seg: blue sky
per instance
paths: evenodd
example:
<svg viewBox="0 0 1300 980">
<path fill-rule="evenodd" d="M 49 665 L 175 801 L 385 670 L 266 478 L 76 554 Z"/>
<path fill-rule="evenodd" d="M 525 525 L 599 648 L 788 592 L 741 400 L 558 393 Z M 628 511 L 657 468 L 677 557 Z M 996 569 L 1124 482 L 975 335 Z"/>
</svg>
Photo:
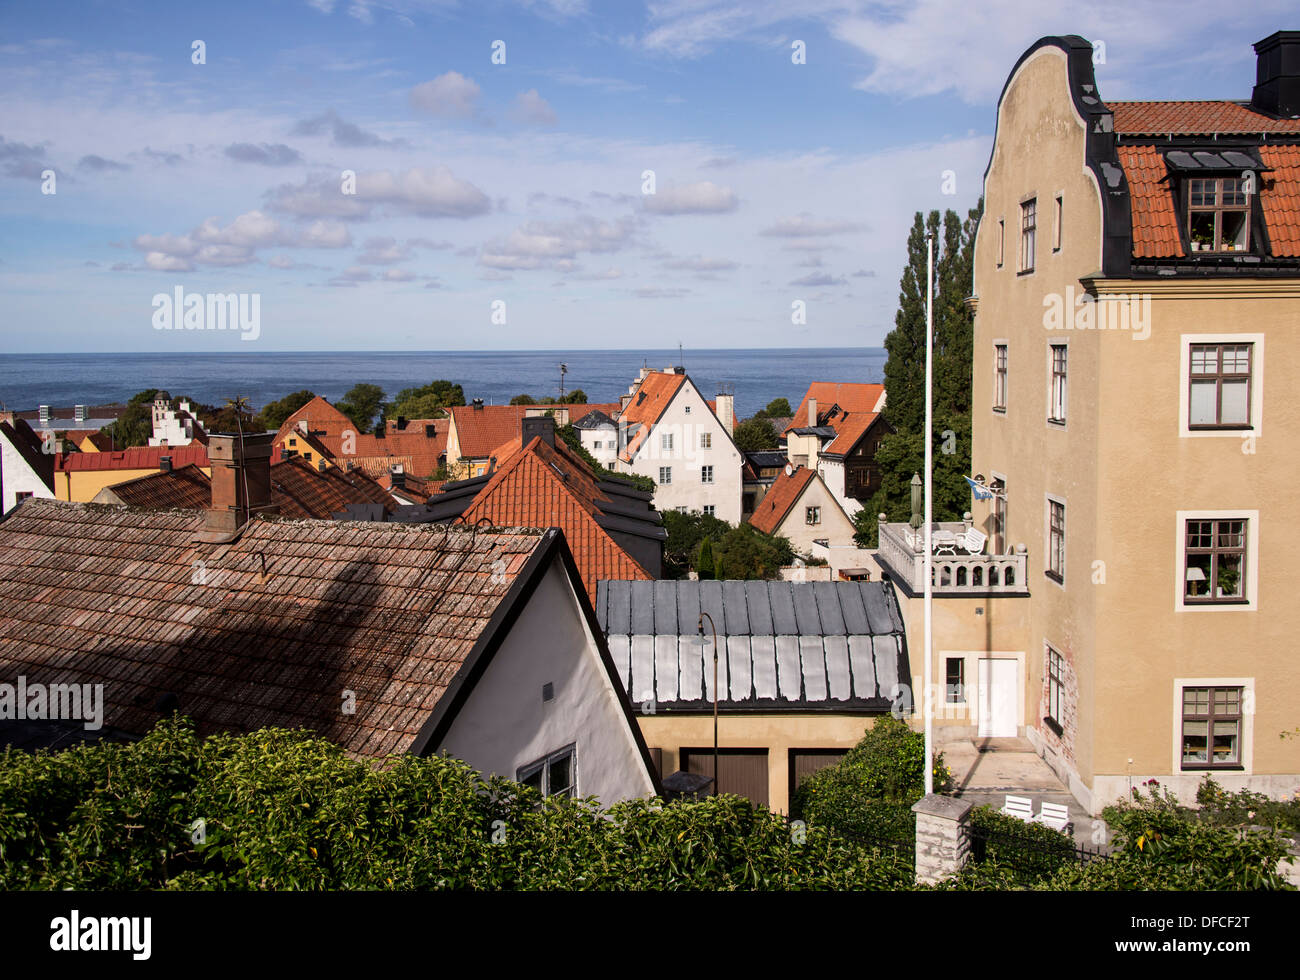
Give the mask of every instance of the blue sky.
<svg viewBox="0 0 1300 980">
<path fill-rule="evenodd" d="M 1254 77 L 1253 41 L 1295 24 L 1290 3 L 1041 2 L 678 0 L 657 3 L 284 0 L 196 3 L 11 3 L 0 13 L 0 281 L 5 351 L 334 350 L 877 346 L 892 325 L 907 233 L 914 211 L 973 206 L 991 146 L 996 97 L 1019 53 L 1044 34 L 1078 33 L 1107 45 L 1097 75 L 1103 98 L 1248 98 Z M 153 296 L 185 291 L 260 295 L 261 333 L 252 343 L 229 331 L 155 331 Z M 43 171 L 55 171 L 56 194 L 41 194 Z M 793 302 L 806 304 L 807 324 L 791 324 Z M 357 174 L 356 194 L 342 193 L 343 171 Z M 942 193 L 943 171 L 956 173 L 956 194 Z M 644 171 L 654 171 L 655 195 L 643 194 Z M 806 63 L 792 63 L 793 44 L 803 41 Z M 193 41 L 203 41 L 205 63 L 194 64 Z M 504 65 L 493 61 L 493 42 L 504 41 Z"/>
</svg>

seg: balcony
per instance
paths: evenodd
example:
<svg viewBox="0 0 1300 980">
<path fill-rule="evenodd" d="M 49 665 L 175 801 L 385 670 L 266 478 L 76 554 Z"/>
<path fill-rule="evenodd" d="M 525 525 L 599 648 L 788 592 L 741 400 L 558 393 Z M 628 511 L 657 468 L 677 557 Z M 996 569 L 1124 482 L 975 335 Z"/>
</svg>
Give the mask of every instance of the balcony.
<svg viewBox="0 0 1300 980">
<path fill-rule="evenodd" d="M 972 554 L 965 549 L 964 535 L 972 526 L 971 514 L 967 513 L 963 522 L 937 522 L 932 525 L 934 555 L 932 561 L 933 595 L 938 596 L 1028 595 L 1027 554 L 1024 545 L 1017 545 L 1013 553 L 1002 555 L 989 555 L 987 543 L 984 553 Z M 922 595 L 924 589 L 924 534 L 922 529 L 913 530 L 908 524 L 886 523 L 882 514 L 879 520 L 879 542 L 876 559 L 908 596 Z"/>
</svg>

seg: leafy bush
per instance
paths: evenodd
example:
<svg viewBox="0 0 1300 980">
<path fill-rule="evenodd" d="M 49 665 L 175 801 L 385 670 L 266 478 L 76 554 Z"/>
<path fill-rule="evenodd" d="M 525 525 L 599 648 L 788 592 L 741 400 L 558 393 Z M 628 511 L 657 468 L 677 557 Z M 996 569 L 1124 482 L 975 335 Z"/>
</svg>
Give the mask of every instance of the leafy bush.
<svg viewBox="0 0 1300 980">
<path fill-rule="evenodd" d="M 839 763 L 821 770 L 806 779 L 797 790 L 791 803 L 792 815 L 846 836 L 872 839 L 913 837 L 915 824 L 910 807 L 924 795 L 924 735 L 913 732 L 902 721 L 889 715 L 881 716 Z M 940 791 L 951 785 L 951 775 L 938 752 L 935 759 L 935 790 Z"/>
<path fill-rule="evenodd" d="M 631 801 L 600 812 L 592 801 L 540 800 L 533 790 L 499 778 L 485 779 L 456 759 L 397 757 L 380 767 L 348 758 L 336 745 L 302 732 L 278 730 L 197 738 L 189 722 L 171 719 L 134 744 L 100 744 L 32 755 L 9 750 L 0 756 L 0 889 L 302 889 L 617 889 L 897 889 L 911 884 L 907 866 L 818 827 L 790 828 L 782 818 L 733 795 L 687 803 Z"/>
<path fill-rule="evenodd" d="M 1300 790 L 1288 799 L 1277 801 L 1263 794 L 1247 790 L 1227 791 L 1216 782 L 1210 774 L 1206 774 L 1198 788 L 1196 798 L 1200 808 L 1198 815 L 1204 821 L 1220 825 L 1241 826 L 1269 826 L 1288 832 L 1293 836 L 1300 832 Z"/>
</svg>

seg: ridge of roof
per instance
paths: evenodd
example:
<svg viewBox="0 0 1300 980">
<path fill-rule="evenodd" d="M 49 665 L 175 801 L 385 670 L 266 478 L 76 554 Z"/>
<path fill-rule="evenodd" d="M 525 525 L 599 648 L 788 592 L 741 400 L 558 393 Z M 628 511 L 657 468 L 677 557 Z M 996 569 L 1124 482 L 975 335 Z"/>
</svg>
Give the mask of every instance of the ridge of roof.
<svg viewBox="0 0 1300 980">
<path fill-rule="evenodd" d="M 799 466 L 790 471 L 780 473 L 750 516 L 749 523 L 757 529 L 767 534 L 772 534 L 780 526 L 802 495 L 811 481 L 817 475 L 815 471 L 807 467 Z"/>
</svg>

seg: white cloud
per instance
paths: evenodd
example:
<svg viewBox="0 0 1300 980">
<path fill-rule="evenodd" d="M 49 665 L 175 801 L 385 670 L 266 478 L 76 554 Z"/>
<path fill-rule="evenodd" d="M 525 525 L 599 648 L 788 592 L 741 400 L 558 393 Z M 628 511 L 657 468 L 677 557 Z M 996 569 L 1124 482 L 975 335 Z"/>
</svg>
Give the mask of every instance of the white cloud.
<svg viewBox="0 0 1300 980">
<path fill-rule="evenodd" d="M 208 218 L 191 233 L 191 238 L 197 242 L 221 245 L 235 246 L 246 249 L 285 243 L 286 235 L 279 222 L 259 211 L 255 210 L 240 215 L 224 228 L 220 228 L 216 218 Z"/>
<path fill-rule="evenodd" d="M 301 232 L 296 243 L 302 247 L 329 248 L 340 248 L 349 246 L 353 243 L 346 225 L 339 221 L 319 220 L 314 222 Z"/>
<path fill-rule="evenodd" d="M 193 267 L 192 263 L 180 256 L 170 255 L 155 251 L 150 251 L 145 256 L 145 263 L 148 268 L 158 271 L 191 271 Z"/>
<path fill-rule="evenodd" d="M 455 71 L 449 71 L 431 80 L 415 86 L 409 96 L 411 104 L 416 108 L 435 116 L 446 118 L 468 118 L 474 114 L 481 91 L 478 84 Z"/>
<path fill-rule="evenodd" d="M 857 222 L 815 219 L 806 213 L 798 216 L 782 218 L 759 233 L 766 236 L 794 238 L 823 237 L 867 230 L 866 224 Z"/>
<path fill-rule="evenodd" d="M 704 181 L 689 184 L 671 185 L 657 190 L 656 194 L 644 196 L 644 208 L 654 213 L 668 215 L 717 213 L 736 211 L 739 202 L 735 193 L 730 187 L 718 185 L 710 181 Z"/>
<path fill-rule="evenodd" d="M 469 217 L 485 213 L 492 207 L 488 197 L 472 183 L 458 178 L 446 167 L 413 168 L 403 172 L 378 171 L 357 174 L 354 194 L 343 194 L 340 181 L 332 178 L 316 178 L 297 185 L 282 185 L 267 194 L 267 208 L 300 217 L 326 217 L 347 220 L 363 220 L 371 217 L 376 205 L 387 205 L 392 211 L 424 217 Z"/>
<path fill-rule="evenodd" d="M 553 109 L 547 101 L 541 97 L 535 88 L 518 95 L 514 101 L 513 114 L 516 120 L 526 124 L 544 126 L 553 126 L 557 121 L 557 117 Z"/>
<path fill-rule="evenodd" d="M 573 222 L 529 221 L 513 231 L 504 239 L 495 240 L 484 246 L 479 258 L 480 265 L 505 270 L 526 270 L 544 268 L 566 270 L 561 260 L 574 259 L 581 253 L 607 253 L 617 251 L 630 243 L 634 228 L 632 220 L 627 217 L 616 221 L 604 221 L 584 215 Z"/>
<path fill-rule="evenodd" d="M 728 259 L 697 256 L 668 260 L 663 263 L 664 268 L 675 270 L 701 272 L 727 271 L 737 268 L 737 263 Z"/>
<path fill-rule="evenodd" d="M 384 276 L 384 280 L 392 282 L 406 282 L 415 279 L 414 273 L 404 269 L 391 268 L 385 271 Z"/>
</svg>

